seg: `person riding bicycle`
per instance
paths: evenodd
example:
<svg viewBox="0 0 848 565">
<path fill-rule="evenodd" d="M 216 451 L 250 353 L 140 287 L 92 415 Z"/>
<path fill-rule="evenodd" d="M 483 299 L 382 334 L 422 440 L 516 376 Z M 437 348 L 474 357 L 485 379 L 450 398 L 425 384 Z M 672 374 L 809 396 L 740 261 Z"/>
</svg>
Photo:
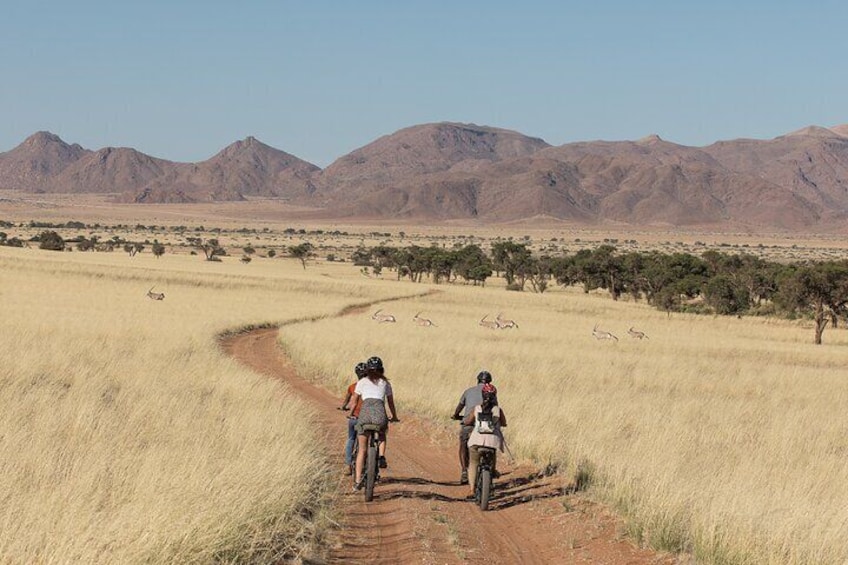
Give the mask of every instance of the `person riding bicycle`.
<svg viewBox="0 0 848 565">
<path fill-rule="evenodd" d="M 454 412 L 452 419 L 457 420 L 462 420 L 470 414 L 476 406 L 483 403 L 482 392 L 483 386 L 492 382 L 492 376 L 489 371 L 483 370 L 477 374 L 477 385 L 471 387 L 464 391 Z M 468 440 L 473 427 L 472 425 L 467 426 L 463 424 L 460 428 L 459 435 L 459 458 L 461 469 L 461 473 L 460 484 L 468 484 L 468 473 L 469 459 Z"/>
<path fill-rule="evenodd" d="M 504 440 L 501 428 L 506 427 L 507 423 L 505 413 L 497 404 L 497 390 L 494 385 L 487 383 L 482 386 L 482 403 L 474 407 L 472 411 L 463 420 L 463 425 L 473 426 L 468 440 L 469 454 L 469 482 L 471 486 L 471 496 L 474 497 L 474 487 L 476 479 L 477 467 L 480 460 L 480 454 L 478 448 L 483 447 L 493 448 L 504 452 Z M 497 452 L 495 452 L 493 460 L 493 471 L 492 476 L 496 477 Z"/>
<path fill-rule="evenodd" d="M 345 462 L 347 473 L 351 475 L 353 449 L 356 438 L 356 431 L 355 427 L 361 406 L 361 399 L 353 407 L 348 418 L 348 434 L 345 449 Z M 366 376 L 367 368 L 366 363 L 360 362 L 354 368 L 357 380 L 349 385 L 343 402 L 338 410 L 349 410 L 348 406 L 354 394 L 357 382 Z"/>
<path fill-rule="evenodd" d="M 366 363 L 367 376 L 357 382 L 354 392 L 354 402 L 362 401 L 356 426 L 357 433 L 358 449 L 355 470 L 355 489 L 359 490 L 363 484 L 363 468 L 367 449 L 364 425 L 378 425 L 381 429 L 381 437 L 379 465 L 382 469 L 387 467 L 385 456 L 385 439 L 389 421 L 395 422 L 399 421 L 395 407 L 392 388 L 385 376 L 383 362 L 379 357 L 370 357 Z M 391 412 L 391 419 L 387 418 L 386 407 L 386 401 Z"/>
</svg>

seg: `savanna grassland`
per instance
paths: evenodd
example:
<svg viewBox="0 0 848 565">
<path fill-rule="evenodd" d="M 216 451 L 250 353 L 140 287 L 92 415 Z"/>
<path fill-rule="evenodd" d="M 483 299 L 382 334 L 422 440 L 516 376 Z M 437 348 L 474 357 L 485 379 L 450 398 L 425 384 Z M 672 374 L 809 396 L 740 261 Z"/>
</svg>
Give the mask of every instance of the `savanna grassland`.
<svg viewBox="0 0 848 565">
<path fill-rule="evenodd" d="M 67 253 L 0 247 L 0 454 L 0 562 L 266 562 L 302 552 L 322 534 L 320 510 L 329 504 L 327 459 L 309 426 L 310 412 L 279 383 L 249 372 L 219 351 L 217 336 L 252 325 L 285 323 L 280 342 L 304 374 L 338 392 L 348 383 L 353 363 L 375 354 L 385 359 L 402 415 L 412 412 L 445 425 L 460 394 L 483 367 L 493 372 L 510 424 L 506 436 L 515 455 L 578 478 L 592 496 L 612 503 L 626 518 L 630 534 L 661 549 L 690 552 L 702 563 L 845 563 L 848 559 L 848 453 L 847 330 L 827 328 L 824 346 L 812 345 L 812 328 L 799 321 L 667 314 L 646 305 L 558 286 L 543 294 L 506 292 L 501 279 L 491 279 L 485 287 L 395 281 L 395 272 L 366 277 L 348 259 L 357 246 L 484 244 L 503 236 L 529 242 L 537 252 L 567 251 L 607 243 L 630 249 L 749 251 L 773 258 L 844 257 L 844 250 L 831 240 L 653 233 L 446 227 L 323 225 L 318 233 L 305 224 L 252 224 L 243 218 L 175 229 L 186 217 L 170 221 L 120 218 L 121 226 L 62 229 L 63 238 L 81 234 L 148 243 L 143 253 Z M 219 264 L 194 255 L 186 237 L 219 238 L 229 253 Z M 311 241 L 318 256 L 306 266 L 283 256 L 288 245 Z M 477 325 L 480 318 L 500 312 L 519 323 L 518 330 L 488 330 Z M 396 324 L 378 324 L 369 317 L 380 306 L 399 318 Z M 18 225 L 3 230 L 26 239 L 41 229 Z M 619 342 L 594 340 L 594 325 L 618 335 Z M 335 316 L 349 305 L 374 304 L 366 313 Z M 155 260 L 148 248 L 155 239 L 167 245 L 165 256 Z M 419 328 L 410 320 L 419 310 L 437 326 Z M 167 298 L 158 303 L 143 296 L 153 286 Z M 238 261 L 246 245 L 255 248 L 250 264 Z M 649 338 L 634 340 L 625 331 L 633 325 Z"/>
<path fill-rule="evenodd" d="M 325 454 L 317 450 L 308 408 L 296 401 L 280 383 L 248 371 L 218 350 L 216 336 L 251 324 L 274 323 L 334 313 L 346 305 L 374 299 L 379 290 L 306 272 L 295 261 L 210 263 L 193 256 L 136 256 L 131 260 L 123 253 L 59 253 L 28 249 L 0 248 L 0 432 L 0 563 L 152 563 L 269 562 L 299 553 L 320 534 L 320 511 L 327 484 Z M 164 301 L 149 300 L 144 294 L 154 284 L 167 295 Z"/>
<path fill-rule="evenodd" d="M 517 456 L 555 467 L 591 485 L 590 492 L 618 508 L 627 519 L 631 535 L 660 549 L 689 552 L 705 563 L 844 563 L 848 558 L 848 508 L 846 501 L 848 439 L 847 330 L 828 330 L 826 346 L 811 345 L 811 329 L 801 323 L 763 319 L 667 315 L 640 303 L 614 302 L 605 294 L 585 294 L 574 288 L 539 294 L 505 292 L 502 288 L 436 285 L 434 294 L 375 306 L 395 315 L 398 323 L 379 324 L 370 319 L 371 312 L 283 328 L 280 341 L 304 371 L 336 388 L 348 382 L 351 363 L 373 353 L 383 356 L 402 412 L 412 410 L 447 424 L 459 396 L 482 368 L 493 372 L 502 405 L 509 417 L 508 442 Z M 488 330 L 477 325 L 484 314 L 494 317 L 499 311 L 519 324 L 518 330 Z M 619 342 L 594 340 L 591 329 L 596 324 L 618 336 Z M 437 327 L 417 327 L 410 319 L 421 310 Z M 412 284 L 385 280 L 381 283 L 398 295 Z M 632 339 L 626 332 L 632 325 L 648 334 L 647 340 Z"/>
</svg>

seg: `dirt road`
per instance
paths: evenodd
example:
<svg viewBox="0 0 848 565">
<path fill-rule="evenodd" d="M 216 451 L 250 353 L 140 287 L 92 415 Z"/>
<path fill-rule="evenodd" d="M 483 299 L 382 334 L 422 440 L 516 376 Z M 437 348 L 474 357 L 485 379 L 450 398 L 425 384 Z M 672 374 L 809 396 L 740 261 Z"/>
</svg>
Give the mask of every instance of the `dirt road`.
<svg viewBox="0 0 848 565">
<path fill-rule="evenodd" d="M 327 449 L 339 469 L 338 498 L 344 518 L 328 557 L 330 563 L 440 564 L 457 563 L 504 563 L 549 564 L 553 563 L 674 564 L 675 558 L 639 548 L 621 537 L 616 519 L 601 507 L 585 500 L 558 476 L 544 476 L 532 468 L 512 467 L 503 458 L 502 477 L 495 482 L 495 496 L 488 512 L 482 512 L 465 497 L 468 487 L 459 485 L 455 437 L 434 444 L 431 424 L 414 420 L 398 406 L 402 422 L 391 427 L 388 448 L 389 469 L 383 471 L 373 502 L 365 504 L 362 493 L 352 491 L 350 478 L 343 475 L 343 450 L 347 426 L 344 414 L 336 409 L 342 398 L 299 377 L 276 345 L 277 328 L 255 330 L 229 337 L 221 343 L 225 351 L 256 371 L 283 380 L 315 408 Z"/>
</svg>

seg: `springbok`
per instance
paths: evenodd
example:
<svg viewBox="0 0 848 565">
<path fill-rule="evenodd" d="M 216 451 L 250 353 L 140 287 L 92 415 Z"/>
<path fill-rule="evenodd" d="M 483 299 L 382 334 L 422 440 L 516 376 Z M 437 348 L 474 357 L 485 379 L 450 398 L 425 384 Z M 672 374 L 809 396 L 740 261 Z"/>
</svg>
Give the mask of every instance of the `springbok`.
<svg viewBox="0 0 848 565">
<path fill-rule="evenodd" d="M 593 329 L 592 334 L 596 339 L 601 340 L 613 340 L 617 342 L 618 338 L 610 332 L 597 329 L 598 325 L 597 323 Z"/>
<path fill-rule="evenodd" d="M 648 339 L 648 337 L 644 332 L 636 330 L 635 331 L 633 327 L 630 327 L 627 332 L 631 337 L 639 339 Z"/>
<path fill-rule="evenodd" d="M 396 322 L 396 317 L 390 314 L 381 314 L 382 309 L 378 309 L 372 316 L 371 318 L 379 323 L 383 323 L 388 322 L 392 323 Z"/>
<path fill-rule="evenodd" d="M 496 320 L 487 320 L 488 314 L 486 314 L 478 323 L 479 326 L 489 329 L 499 329 L 500 326 Z"/>
<path fill-rule="evenodd" d="M 430 319 L 420 317 L 421 312 L 419 311 L 412 319 L 416 325 L 423 327 L 427 327 L 436 326 Z"/>
<path fill-rule="evenodd" d="M 160 300 L 158 301 L 164 300 L 166 294 L 162 293 L 156 293 L 152 292 L 155 287 L 154 285 L 147 293 L 147 297 L 154 300 Z"/>
<path fill-rule="evenodd" d="M 499 329 L 509 329 L 513 328 L 518 329 L 519 327 L 517 323 L 513 320 L 509 319 L 503 319 L 501 316 L 502 313 L 498 313 L 496 317 L 496 321 L 498 325 Z"/>
</svg>

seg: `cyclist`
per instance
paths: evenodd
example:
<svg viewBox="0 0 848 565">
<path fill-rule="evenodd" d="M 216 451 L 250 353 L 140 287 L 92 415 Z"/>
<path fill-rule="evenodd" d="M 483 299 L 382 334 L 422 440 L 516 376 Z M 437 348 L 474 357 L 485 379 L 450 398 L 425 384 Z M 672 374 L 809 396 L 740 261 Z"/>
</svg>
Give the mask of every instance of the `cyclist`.
<svg viewBox="0 0 848 565">
<path fill-rule="evenodd" d="M 473 426 L 468 441 L 470 458 L 469 465 L 469 482 L 471 486 L 470 496 L 474 497 L 474 487 L 476 479 L 476 473 L 480 458 L 478 447 L 487 447 L 494 448 L 503 452 L 504 448 L 504 442 L 501 428 L 507 426 L 506 416 L 502 409 L 497 405 L 497 391 L 494 385 L 487 383 L 482 386 L 482 403 L 474 407 L 472 411 L 463 420 L 463 425 Z M 497 461 L 497 453 L 494 454 L 492 477 L 498 477 L 495 469 Z M 489 429 L 485 425 L 486 421 L 490 424 Z"/>
<path fill-rule="evenodd" d="M 390 421 L 395 422 L 399 421 L 394 403 L 392 387 L 384 375 L 384 368 L 382 360 L 376 356 L 368 359 L 366 363 L 367 376 L 357 382 L 354 392 L 354 402 L 362 402 L 356 427 L 358 435 L 357 439 L 359 448 L 356 461 L 355 472 L 355 490 L 361 489 L 364 481 L 363 470 L 366 452 L 366 436 L 362 427 L 367 424 L 375 424 L 381 427 L 381 438 L 379 464 L 380 468 L 386 468 L 385 449 L 386 430 Z M 391 418 L 387 418 L 386 407 L 386 401 L 391 412 Z"/>
<path fill-rule="evenodd" d="M 482 390 L 483 386 L 492 382 L 492 376 L 490 372 L 483 370 L 477 374 L 477 385 L 469 388 L 463 393 L 451 419 L 458 420 L 462 420 L 472 412 L 475 406 L 482 404 L 483 400 L 482 395 Z M 462 424 L 460 428 L 459 437 L 459 459 L 461 467 L 461 473 L 460 484 L 468 484 L 468 473 L 469 459 L 468 440 L 474 425 L 467 425 Z"/>
<path fill-rule="evenodd" d="M 350 475 L 353 463 L 352 458 L 354 443 L 356 440 L 356 431 L 355 427 L 361 406 L 361 400 L 354 405 L 352 410 L 348 419 L 348 433 L 345 451 L 345 458 L 346 472 Z M 354 368 L 357 380 L 349 385 L 343 402 L 338 410 L 349 410 L 348 406 L 354 394 L 357 382 L 366 376 L 367 368 L 366 363 L 360 362 Z"/>
</svg>

